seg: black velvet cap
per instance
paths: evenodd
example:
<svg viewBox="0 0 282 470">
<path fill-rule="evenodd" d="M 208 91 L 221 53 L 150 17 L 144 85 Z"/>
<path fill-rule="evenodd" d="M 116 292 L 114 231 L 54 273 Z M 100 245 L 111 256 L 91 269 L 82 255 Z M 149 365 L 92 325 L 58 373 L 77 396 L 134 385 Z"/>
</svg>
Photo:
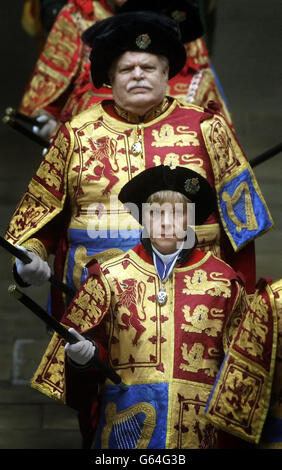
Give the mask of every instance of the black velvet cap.
<svg viewBox="0 0 282 470">
<path fill-rule="evenodd" d="M 181 33 L 181 38 L 183 43 L 188 43 L 200 37 L 204 34 L 204 30 L 200 15 L 200 9 L 197 1 L 190 0 L 127 0 L 118 10 L 117 14 L 126 12 L 141 11 L 139 10 L 145 11 L 149 10 L 166 15 L 178 23 Z"/>
<path fill-rule="evenodd" d="M 174 76 L 184 67 L 186 60 L 186 51 L 182 43 L 180 30 L 177 22 L 166 16 L 150 11 L 140 11 L 136 12 L 121 13 L 105 19 L 98 22 L 86 30 L 82 36 L 83 41 L 90 46 L 92 50 L 90 55 L 92 80 L 96 88 L 100 88 L 103 84 L 110 85 L 108 74 L 110 67 L 115 59 L 127 51 L 133 51 L 146 52 L 167 57 L 169 61 L 169 79 Z"/>
<path fill-rule="evenodd" d="M 159 165 L 148 169 L 141 172 L 124 185 L 119 194 L 118 198 L 127 208 L 132 208 L 131 204 L 135 204 L 138 208 L 138 214 L 131 213 L 142 225 L 142 204 L 146 202 L 151 195 L 159 191 L 166 190 L 176 191 L 184 195 L 192 202 L 196 204 L 195 209 L 195 225 L 202 225 L 208 217 L 216 208 L 216 200 L 214 191 L 206 179 L 196 172 L 186 167 L 177 167 L 172 170 L 169 166 Z"/>
</svg>

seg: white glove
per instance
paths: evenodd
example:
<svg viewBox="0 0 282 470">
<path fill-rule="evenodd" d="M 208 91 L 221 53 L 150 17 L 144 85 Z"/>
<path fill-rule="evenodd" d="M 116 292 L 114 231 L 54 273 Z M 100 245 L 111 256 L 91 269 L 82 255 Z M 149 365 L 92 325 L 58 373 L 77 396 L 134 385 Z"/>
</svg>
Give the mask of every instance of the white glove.
<svg viewBox="0 0 282 470">
<path fill-rule="evenodd" d="M 47 262 L 41 259 L 41 257 L 34 253 L 21 246 L 16 246 L 27 254 L 31 260 L 30 264 L 25 264 L 17 258 L 16 261 L 16 268 L 18 274 L 25 283 L 33 285 L 40 286 L 50 278 L 51 274 L 51 270 Z"/>
<path fill-rule="evenodd" d="M 68 357 L 74 362 L 82 366 L 90 362 L 93 357 L 95 353 L 95 348 L 94 344 L 90 341 L 86 339 L 81 335 L 74 329 L 70 327 L 69 331 L 80 341 L 74 344 L 67 343 L 65 346 L 65 350 Z"/>
<path fill-rule="evenodd" d="M 44 138 L 49 139 L 51 135 L 55 129 L 57 125 L 57 121 L 53 119 L 53 118 L 46 114 L 40 114 L 34 118 L 39 122 L 37 123 L 46 123 L 41 127 L 37 126 L 33 126 L 32 131 L 36 134 Z"/>
</svg>

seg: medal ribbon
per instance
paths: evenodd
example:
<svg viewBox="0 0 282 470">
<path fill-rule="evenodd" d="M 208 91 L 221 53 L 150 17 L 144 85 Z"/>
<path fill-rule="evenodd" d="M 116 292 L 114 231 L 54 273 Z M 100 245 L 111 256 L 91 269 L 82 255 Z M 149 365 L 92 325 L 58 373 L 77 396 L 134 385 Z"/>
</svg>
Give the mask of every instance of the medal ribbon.
<svg viewBox="0 0 282 470">
<path fill-rule="evenodd" d="M 182 248 L 181 248 L 176 252 L 169 256 L 167 255 L 163 255 L 157 251 L 153 246 L 153 259 L 156 270 L 160 279 L 164 284 L 170 275 L 177 261 L 180 252 L 181 252 Z M 168 259 L 167 263 L 166 259 Z"/>
</svg>

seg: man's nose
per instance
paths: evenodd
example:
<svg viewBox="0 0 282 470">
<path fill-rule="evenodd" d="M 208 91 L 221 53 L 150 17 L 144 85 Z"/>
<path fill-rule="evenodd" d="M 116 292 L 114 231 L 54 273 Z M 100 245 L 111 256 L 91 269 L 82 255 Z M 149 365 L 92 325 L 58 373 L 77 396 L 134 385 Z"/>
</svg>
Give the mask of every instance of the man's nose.
<svg viewBox="0 0 282 470">
<path fill-rule="evenodd" d="M 139 79 L 144 78 L 144 73 L 143 69 L 139 66 L 135 66 L 133 70 L 134 78 L 138 78 Z"/>
</svg>

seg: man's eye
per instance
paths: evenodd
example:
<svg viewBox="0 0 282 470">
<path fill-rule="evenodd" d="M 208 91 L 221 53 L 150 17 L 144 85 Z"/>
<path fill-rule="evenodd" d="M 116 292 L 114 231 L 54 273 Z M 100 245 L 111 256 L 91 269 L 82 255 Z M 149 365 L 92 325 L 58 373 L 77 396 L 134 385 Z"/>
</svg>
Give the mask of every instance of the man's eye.
<svg viewBox="0 0 282 470">
<path fill-rule="evenodd" d="M 126 67 L 128 68 L 124 68 L 120 69 L 120 73 L 126 73 L 130 71 L 130 68 Z"/>
</svg>

